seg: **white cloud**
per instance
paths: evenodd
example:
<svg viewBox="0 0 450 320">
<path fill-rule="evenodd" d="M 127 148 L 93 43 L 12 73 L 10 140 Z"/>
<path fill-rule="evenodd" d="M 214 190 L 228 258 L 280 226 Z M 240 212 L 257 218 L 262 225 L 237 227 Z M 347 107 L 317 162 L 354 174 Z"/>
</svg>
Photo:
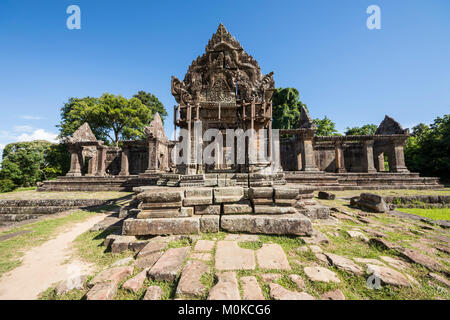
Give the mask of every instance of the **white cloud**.
<svg viewBox="0 0 450 320">
<path fill-rule="evenodd" d="M 17 137 L 17 141 L 23 142 L 25 141 L 42 140 L 46 140 L 52 142 L 57 143 L 57 134 L 50 132 L 47 131 L 43 129 L 37 129 L 30 133 L 25 133 L 25 132 L 21 134 Z"/>
<path fill-rule="evenodd" d="M 39 116 L 26 115 L 21 116 L 19 117 L 26 120 L 41 120 L 46 118 Z"/>
</svg>

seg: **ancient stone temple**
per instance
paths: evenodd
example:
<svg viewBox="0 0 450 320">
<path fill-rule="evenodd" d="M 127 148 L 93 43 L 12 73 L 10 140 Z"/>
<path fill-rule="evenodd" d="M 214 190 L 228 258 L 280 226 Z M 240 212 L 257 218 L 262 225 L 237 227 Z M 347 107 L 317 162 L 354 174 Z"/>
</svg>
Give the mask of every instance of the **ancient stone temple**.
<svg viewBox="0 0 450 320">
<path fill-rule="evenodd" d="M 44 182 L 37 190 L 85 190 L 97 191 L 104 190 L 131 191 L 134 187 L 149 186 L 172 187 L 226 187 L 239 186 L 244 188 L 263 187 L 273 188 L 285 184 L 301 189 L 324 190 L 396 188 L 437 188 L 441 186 L 436 178 L 425 178 L 416 173 L 410 173 L 405 164 L 403 148 L 409 136 L 409 131 L 387 115 L 374 135 L 362 136 L 316 136 L 316 125 L 311 119 L 306 109 L 302 108 L 299 128 L 288 130 L 278 130 L 272 128 L 272 96 L 275 86 L 272 72 L 266 75 L 262 74 L 258 62 L 244 50 L 240 43 L 221 24 L 207 44 L 204 53 L 191 63 L 182 81 L 173 76 L 171 82 L 171 91 L 177 103 L 174 107 L 174 125 L 178 133 L 176 141 L 167 139 L 160 115 L 155 113 L 153 120 L 144 131 L 146 139 L 135 141 L 120 141 L 120 147 L 110 147 L 97 140 L 86 122 L 66 141 L 71 157 L 71 167 L 67 175 L 56 180 Z"/>
</svg>

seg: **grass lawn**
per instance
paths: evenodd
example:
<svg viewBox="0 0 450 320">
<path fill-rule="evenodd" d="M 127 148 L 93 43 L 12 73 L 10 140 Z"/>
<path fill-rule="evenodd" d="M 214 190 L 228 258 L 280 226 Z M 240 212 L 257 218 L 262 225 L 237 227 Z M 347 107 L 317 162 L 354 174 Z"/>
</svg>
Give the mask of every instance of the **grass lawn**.
<svg viewBox="0 0 450 320">
<path fill-rule="evenodd" d="M 450 220 L 450 208 L 431 208 L 427 209 L 415 208 L 398 208 L 398 211 L 404 212 L 421 216 L 429 218 L 435 220 Z"/>
<path fill-rule="evenodd" d="M 446 188 L 438 190 L 414 190 L 402 189 L 380 190 L 356 190 L 334 191 L 330 191 L 336 195 L 336 197 L 345 197 L 358 196 L 362 193 L 369 193 L 376 194 L 384 196 L 397 196 L 420 195 L 450 195 L 450 188 Z M 319 192 L 316 192 L 316 196 L 317 194 Z"/>
<path fill-rule="evenodd" d="M 0 236 L 23 231 L 32 231 L 27 233 L 21 234 L 10 239 L 0 241 L 0 276 L 4 273 L 9 271 L 17 267 L 22 263 L 21 258 L 26 250 L 39 245 L 53 237 L 65 227 L 71 224 L 83 221 L 93 216 L 97 212 L 93 211 L 77 211 L 68 215 L 51 219 L 43 220 L 20 227 L 14 228 L 5 232 L 0 233 Z"/>
<path fill-rule="evenodd" d="M 112 191 L 98 192 L 39 192 L 34 190 L 22 189 L 23 190 L 4 193 L 0 193 L 0 199 L 17 200 L 24 200 L 47 199 L 96 199 L 103 200 L 116 199 L 128 196 L 132 194 L 131 192 L 116 192 Z"/>
</svg>

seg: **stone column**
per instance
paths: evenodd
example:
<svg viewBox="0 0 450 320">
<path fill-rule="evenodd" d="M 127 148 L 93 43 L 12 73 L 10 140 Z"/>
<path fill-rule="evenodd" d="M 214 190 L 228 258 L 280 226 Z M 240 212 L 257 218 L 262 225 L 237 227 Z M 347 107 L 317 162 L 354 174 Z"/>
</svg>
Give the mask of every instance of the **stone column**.
<svg viewBox="0 0 450 320">
<path fill-rule="evenodd" d="M 385 172 L 385 167 L 384 156 L 384 152 L 383 152 L 379 154 L 377 158 L 378 162 L 378 171 L 381 172 Z"/>
<path fill-rule="evenodd" d="M 297 165 L 297 171 L 301 171 L 303 168 L 303 163 L 302 159 L 303 155 L 302 148 L 302 144 L 299 136 L 296 137 L 295 145 Z"/>
<path fill-rule="evenodd" d="M 363 146 L 362 167 L 363 172 L 371 173 L 375 173 L 376 171 L 374 164 L 373 150 L 374 140 L 367 140 L 363 142 Z"/>
<path fill-rule="evenodd" d="M 404 146 L 406 142 L 406 139 L 398 140 L 400 139 L 396 139 L 392 141 L 392 150 L 391 152 L 392 160 L 390 163 L 390 168 L 389 168 L 391 172 L 405 173 L 409 173 L 409 171 L 406 166 L 405 164 L 404 155 Z M 391 168 L 391 164 L 392 162 L 392 166 Z"/>
<path fill-rule="evenodd" d="M 69 145 L 68 149 L 71 154 L 71 160 L 70 169 L 66 176 L 73 177 L 77 177 L 82 176 L 81 169 L 81 160 L 80 149 L 78 146 L 74 145 Z"/>
<path fill-rule="evenodd" d="M 307 129 L 309 130 L 304 134 L 301 137 L 302 149 L 301 147 L 302 155 L 302 171 L 311 171 L 309 172 L 319 171 L 319 170 L 316 164 L 313 146 L 313 139 L 315 131 L 316 130 L 311 130 Z"/>
<path fill-rule="evenodd" d="M 344 154 L 342 146 L 343 142 L 341 141 L 336 141 L 335 146 L 335 160 L 336 172 L 339 173 L 344 173 L 346 172 L 344 158 Z"/>
<path fill-rule="evenodd" d="M 129 150 L 125 145 L 122 149 L 121 156 L 121 170 L 119 174 L 121 176 L 129 176 Z"/>
<path fill-rule="evenodd" d="M 106 172 L 106 152 L 107 148 L 103 146 L 100 146 L 98 149 L 98 165 L 97 176 L 105 176 Z"/>
</svg>

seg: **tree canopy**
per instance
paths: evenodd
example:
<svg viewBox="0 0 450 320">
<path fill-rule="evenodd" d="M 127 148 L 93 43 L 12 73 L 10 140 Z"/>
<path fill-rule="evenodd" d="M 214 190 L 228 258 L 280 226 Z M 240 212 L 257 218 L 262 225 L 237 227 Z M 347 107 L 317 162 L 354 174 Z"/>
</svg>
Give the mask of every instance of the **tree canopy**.
<svg viewBox="0 0 450 320">
<path fill-rule="evenodd" d="M 441 117 L 437 117 L 431 125 L 426 125 L 422 123 L 413 128 L 411 136 L 408 140 L 405 150 L 405 158 L 406 164 L 410 171 L 417 172 L 425 176 L 439 176 L 444 183 L 450 183 L 450 113 Z"/>
<path fill-rule="evenodd" d="M 0 171 L 0 179 L 3 181 L 11 181 L 16 186 L 26 187 L 33 186 L 40 181 L 55 178 L 66 173 L 68 169 L 70 161 L 70 157 L 64 145 L 60 144 L 55 144 L 42 140 L 38 140 L 30 142 L 20 142 L 8 144 L 3 151 L 2 167 Z"/>
<path fill-rule="evenodd" d="M 272 127 L 276 129 L 295 129 L 299 128 L 300 112 L 302 106 L 306 106 L 300 99 L 300 95 L 298 90 L 294 88 L 279 88 L 274 91 L 272 100 L 273 106 L 273 120 Z"/>
<path fill-rule="evenodd" d="M 347 127 L 346 130 L 345 135 L 374 135 L 378 127 L 377 125 L 373 124 L 367 124 L 361 127 L 351 127 L 353 128 Z"/>
<path fill-rule="evenodd" d="M 84 122 L 88 123 L 97 139 L 105 141 L 105 143 L 112 143 L 117 146 L 120 139 L 139 139 L 144 136 L 143 129 L 152 120 L 155 113 L 159 112 L 163 120 L 167 114 L 162 103 L 153 95 L 140 90 L 133 98 L 128 99 L 120 95 L 116 95 L 105 93 L 99 98 L 90 97 L 80 98 L 70 98 L 61 109 L 61 122 L 59 126 L 60 130 L 60 136 L 65 137 L 74 133 Z"/>
<path fill-rule="evenodd" d="M 335 127 L 335 123 L 332 121 L 326 116 L 322 119 L 317 119 L 319 118 L 314 119 L 315 124 L 316 122 L 317 127 L 316 136 L 331 136 L 340 135 L 336 129 Z"/>
</svg>

